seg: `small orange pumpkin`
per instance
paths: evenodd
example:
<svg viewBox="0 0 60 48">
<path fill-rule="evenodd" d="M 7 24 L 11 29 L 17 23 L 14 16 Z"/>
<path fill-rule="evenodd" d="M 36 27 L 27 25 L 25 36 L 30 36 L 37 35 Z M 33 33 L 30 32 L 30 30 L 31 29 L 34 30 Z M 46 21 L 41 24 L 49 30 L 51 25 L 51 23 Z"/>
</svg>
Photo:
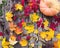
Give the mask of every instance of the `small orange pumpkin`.
<svg viewBox="0 0 60 48">
<path fill-rule="evenodd" d="M 59 14 L 60 8 L 58 0 L 41 0 L 40 3 L 40 10 L 44 15 L 49 16 L 53 16 L 57 14 L 58 12 Z"/>
</svg>

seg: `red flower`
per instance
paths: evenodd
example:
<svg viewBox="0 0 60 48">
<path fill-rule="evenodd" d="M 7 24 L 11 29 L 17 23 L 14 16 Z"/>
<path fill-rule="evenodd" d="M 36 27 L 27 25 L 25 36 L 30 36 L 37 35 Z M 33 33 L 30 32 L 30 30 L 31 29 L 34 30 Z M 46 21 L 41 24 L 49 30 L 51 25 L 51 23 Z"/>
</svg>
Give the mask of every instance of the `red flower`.
<svg viewBox="0 0 60 48">
<path fill-rule="evenodd" d="M 32 7 L 32 11 L 33 9 L 35 13 L 37 11 L 39 6 L 37 4 L 33 4 Z"/>
<path fill-rule="evenodd" d="M 56 20 L 59 24 L 60 22 L 60 16 L 54 16 L 55 22 Z"/>
<path fill-rule="evenodd" d="M 25 0 L 21 0 L 21 3 L 24 7 L 25 1 Z"/>
<path fill-rule="evenodd" d="M 30 6 L 26 6 L 28 7 L 25 7 L 24 11 L 24 15 L 26 16 L 30 16 L 29 15 L 31 11 L 31 10 Z"/>
<path fill-rule="evenodd" d="M 0 36 L 3 36 L 3 34 L 4 33 L 0 32 Z"/>
<path fill-rule="evenodd" d="M 41 27 L 44 28 L 44 24 L 42 24 Z"/>
<path fill-rule="evenodd" d="M 37 0 L 38 5 L 40 2 L 40 0 Z"/>
<path fill-rule="evenodd" d="M 39 28 L 42 24 L 43 20 L 41 17 L 38 22 L 37 20 L 37 25 Z"/>
<path fill-rule="evenodd" d="M 21 40 L 21 36 L 19 36 L 18 35 L 17 40 Z"/>
<path fill-rule="evenodd" d="M 31 36 L 27 36 L 26 39 L 29 40 L 30 40 Z"/>
<path fill-rule="evenodd" d="M 17 25 L 21 28 L 22 28 L 22 22 L 24 22 L 24 19 L 22 19 L 21 22 L 20 21 Z"/>
<path fill-rule="evenodd" d="M 32 5 L 29 5 L 32 9 L 35 13 L 37 10 L 38 10 L 39 6 L 36 0 L 30 0 L 30 4 Z"/>
<path fill-rule="evenodd" d="M 58 25 L 58 23 L 54 24 L 56 23 L 52 22 L 50 24 L 50 28 L 54 30 L 56 30 L 56 28 Z"/>
<path fill-rule="evenodd" d="M 13 16 L 13 17 L 14 22 L 17 18 L 17 16 Z"/>
</svg>

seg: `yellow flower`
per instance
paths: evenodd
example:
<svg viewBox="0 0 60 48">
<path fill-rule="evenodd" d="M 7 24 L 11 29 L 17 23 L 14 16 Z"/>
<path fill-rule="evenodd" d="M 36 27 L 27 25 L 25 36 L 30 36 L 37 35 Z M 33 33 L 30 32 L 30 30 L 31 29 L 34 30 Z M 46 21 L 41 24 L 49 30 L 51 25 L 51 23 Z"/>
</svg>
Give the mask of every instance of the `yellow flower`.
<svg viewBox="0 0 60 48">
<path fill-rule="evenodd" d="M 39 18 L 39 16 L 35 13 L 34 13 L 30 15 L 30 18 L 32 22 L 37 22 Z"/>
<path fill-rule="evenodd" d="M 49 28 L 49 31 L 43 32 L 40 33 L 40 37 L 46 40 L 47 41 L 52 40 L 50 39 L 54 38 L 54 30 L 53 30 Z"/>
<path fill-rule="evenodd" d="M 9 42 L 11 45 L 15 45 L 18 41 L 14 40 L 13 41 L 10 37 Z"/>
<path fill-rule="evenodd" d="M 28 43 L 26 39 L 23 39 L 19 42 L 21 46 L 27 46 Z"/>
<path fill-rule="evenodd" d="M 31 43 L 31 46 L 34 47 L 34 43 Z"/>
<path fill-rule="evenodd" d="M 46 39 L 46 33 L 44 32 L 40 32 L 40 37 L 44 39 L 45 37 Z"/>
<path fill-rule="evenodd" d="M 58 33 L 56 37 L 58 39 L 60 39 L 60 33 Z"/>
<path fill-rule="evenodd" d="M 15 10 L 18 10 L 22 11 L 23 10 L 23 6 L 20 4 L 15 4 Z"/>
<path fill-rule="evenodd" d="M 26 26 L 26 22 L 22 22 L 22 26 L 25 27 Z"/>
<path fill-rule="evenodd" d="M 11 45 L 14 45 L 18 42 L 16 40 L 16 36 L 14 35 L 10 35 L 9 42 Z"/>
<path fill-rule="evenodd" d="M 2 47 L 4 47 L 8 48 L 9 42 L 5 40 L 7 39 L 5 38 L 3 38 L 2 43 Z"/>
<path fill-rule="evenodd" d="M 12 21 L 13 14 L 11 13 L 13 12 L 7 12 L 6 15 L 6 17 L 5 17 L 7 21 Z"/>
<path fill-rule="evenodd" d="M 46 41 L 52 40 L 50 39 L 54 38 L 54 29 L 53 31 L 50 27 L 49 30 L 49 31 L 45 32 L 47 33 L 45 34 L 49 36 L 46 36 L 46 38 L 45 37 Z"/>
<path fill-rule="evenodd" d="M 25 25 L 25 31 L 26 29 L 28 34 L 33 32 L 34 30 L 34 25 L 27 25 L 26 27 Z"/>
<path fill-rule="evenodd" d="M 3 48 L 10 48 L 7 46 L 3 46 Z"/>
<path fill-rule="evenodd" d="M 34 31 L 35 34 L 38 34 L 38 30 L 36 28 Z"/>
<path fill-rule="evenodd" d="M 43 23 L 45 28 L 48 27 L 49 22 L 47 21 L 49 20 L 45 20 Z"/>
<path fill-rule="evenodd" d="M 12 35 L 10 37 L 11 40 L 16 41 L 16 36 Z"/>
</svg>

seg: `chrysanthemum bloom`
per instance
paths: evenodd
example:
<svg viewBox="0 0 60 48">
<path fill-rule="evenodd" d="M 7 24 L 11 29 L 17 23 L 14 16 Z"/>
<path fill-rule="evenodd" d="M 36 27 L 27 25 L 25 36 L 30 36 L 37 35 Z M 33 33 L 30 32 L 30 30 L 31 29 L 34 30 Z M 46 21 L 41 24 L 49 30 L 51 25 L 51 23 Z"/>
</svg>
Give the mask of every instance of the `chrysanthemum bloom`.
<svg viewBox="0 0 60 48">
<path fill-rule="evenodd" d="M 13 14 L 11 13 L 13 12 L 7 12 L 6 15 L 6 17 L 5 17 L 7 21 L 12 21 Z"/>
<path fill-rule="evenodd" d="M 31 14 L 30 13 L 30 18 L 32 22 L 37 22 L 39 18 L 39 16 L 35 13 Z"/>
<path fill-rule="evenodd" d="M 26 39 L 21 39 L 19 43 L 21 46 L 27 46 L 28 42 Z"/>
<path fill-rule="evenodd" d="M 26 24 L 25 29 L 27 32 L 26 33 L 28 34 L 33 32 L 34 30 L 34 25 L 27 25 Z"/>
<path fill-rule="evenodd" d="M 22 11 L 23 10 L 23 6 L 20 4 L 15 4 L 15 10 L 18 10 Z"/>
</svg>

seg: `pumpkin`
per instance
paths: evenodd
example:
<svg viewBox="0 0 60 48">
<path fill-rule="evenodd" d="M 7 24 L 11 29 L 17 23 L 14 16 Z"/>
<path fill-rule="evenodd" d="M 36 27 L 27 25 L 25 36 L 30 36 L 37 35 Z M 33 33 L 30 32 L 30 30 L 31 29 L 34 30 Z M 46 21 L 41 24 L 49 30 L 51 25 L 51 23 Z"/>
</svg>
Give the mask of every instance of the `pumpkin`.
<svg viewBox="0 0 60 48">
<path fill-rule="evenodd" d="M 53 16 L 57 14 L 58 12 L 59 14 L 60 8 L 58 0 L 41 0 L 40 3 L 39 7 L 40 5 L 40 10 L 44 15 L 49 16 Z"/>
</svg>

